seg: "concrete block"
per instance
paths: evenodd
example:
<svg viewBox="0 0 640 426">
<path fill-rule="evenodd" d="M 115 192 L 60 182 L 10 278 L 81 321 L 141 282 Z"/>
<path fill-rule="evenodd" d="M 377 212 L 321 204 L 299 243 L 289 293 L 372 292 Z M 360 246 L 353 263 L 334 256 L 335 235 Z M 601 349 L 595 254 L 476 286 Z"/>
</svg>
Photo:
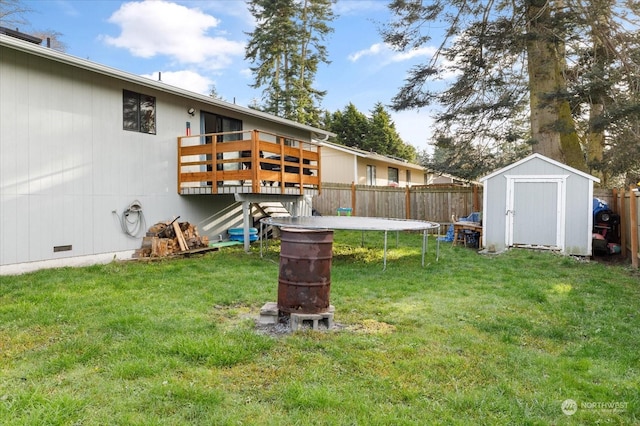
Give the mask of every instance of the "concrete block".
<svg viewBox="0 0 640 426">
<path fill-rule="evenodd" d="M 305 324 L 309 326 L 314 330 L 320 330 L 320 324 L 324 325 L 329 331 L 333 326 L 333 312 L 328 312 L 324 313 L 314 314 L 310 314 L 290 313 L 290 320 L 289 324 L 292 331 L 302 330 Z"/>
<path fill-rule="evenodd" d="M 277 302 L 268 302 L 263 305 L 263 306 L 260 311 L 261 314 L 270 315 L 275 315 L 277 316 L 279 311 Z"/>
<path fill-rule="evenodd" d="M 260 316 L 258 320 L 259 324 L 263 325 L 272 324 L 277 324 L 279 320 L 279 312 L 278 307 L 276 302 L 268 302 L 264 304 L 260 311 Z"/>
</svg>

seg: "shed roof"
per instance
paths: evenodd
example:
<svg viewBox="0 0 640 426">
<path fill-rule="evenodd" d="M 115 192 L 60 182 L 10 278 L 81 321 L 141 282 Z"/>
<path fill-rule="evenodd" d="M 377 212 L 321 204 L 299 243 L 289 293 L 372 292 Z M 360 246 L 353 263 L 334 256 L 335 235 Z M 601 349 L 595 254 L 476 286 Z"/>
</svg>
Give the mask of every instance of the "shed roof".
<svg viewBox="0 0 640 426">
<path fill-rule="evenodd" d="M 0 46 L 5 47 L 65 64 L 121 80 L 137 84 L 171 94 L 205 103 L 229 110 L 307 131 L 316 135 L 321 139 L 325 139 L 330 136 L 336 136 L 331 132 L 310 126 L 253 109 L 224 101 L 166 84 L 161 81 L 157 81 L 80 58 L 39 45 L 21 40 L 17 38 L 0 33 Z"/>
<path fill-rule="evenodd" d="M 564 169 L 570 172 L 599 183 L 600 179 L 579 170 L 557 161 L 549 158 L 538 153 L 535 153 L 531 155 L 520 160 L 505 167 L 495 171 L 479 179 L 480 182 L 484 182 L 491 178 L 495 176 L 503 173 L 520 165 L 530 161 L 536 158 L 559 167 Z"/>
</svg>

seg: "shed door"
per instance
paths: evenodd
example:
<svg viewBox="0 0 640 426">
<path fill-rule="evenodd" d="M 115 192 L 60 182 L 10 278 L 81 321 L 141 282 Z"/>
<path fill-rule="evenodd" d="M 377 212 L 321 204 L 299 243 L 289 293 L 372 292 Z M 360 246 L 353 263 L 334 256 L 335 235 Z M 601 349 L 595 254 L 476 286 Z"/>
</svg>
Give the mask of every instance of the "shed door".
<svg viewBox="0 0 640 426">
<path fill-rule="evenodd" d="M 529 176 L 511 177 L 507 176 L 507 227 L 506 232 L 507 246 L 512 246 L 546 248 L 556 250 L 564 250 L 564 195 L 565 181 L 564 177 L 537 177 Z"/>
</svg>

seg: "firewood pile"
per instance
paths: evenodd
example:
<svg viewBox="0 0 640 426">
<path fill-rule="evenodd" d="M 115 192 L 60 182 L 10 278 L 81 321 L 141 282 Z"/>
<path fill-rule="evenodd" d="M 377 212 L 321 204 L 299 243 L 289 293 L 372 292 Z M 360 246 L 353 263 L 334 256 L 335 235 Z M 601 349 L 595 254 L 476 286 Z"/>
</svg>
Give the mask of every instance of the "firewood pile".
<svg viewBox="0 0 640 426">
<path fill-rule="evenodd" d="M 143 239 L 141 247 L 134 252 L 133 258 L 152 257 L 164 257 L 173 255 L 198 251 L 209 248 L 209 240 L 207 236 L 199 236 L 197 228 L 188 222 L 178 222 L 177 218 L 169 222 L 160 222 L 150 227 Z"/>
</svg>

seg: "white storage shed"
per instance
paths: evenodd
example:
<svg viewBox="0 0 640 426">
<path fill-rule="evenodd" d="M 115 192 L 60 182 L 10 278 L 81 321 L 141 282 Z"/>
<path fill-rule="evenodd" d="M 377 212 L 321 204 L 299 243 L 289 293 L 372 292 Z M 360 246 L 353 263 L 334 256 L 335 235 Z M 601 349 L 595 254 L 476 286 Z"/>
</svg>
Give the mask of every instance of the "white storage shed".
<svg viewBox="0 0 640 426">
<path fill-rule="evenodd" d="M 536 153 L 483 177 L 480 182 L 484 184 L 483 197 L 483 231 L 482 244 L 486 252 L 497 253 L 512 247 L 532 248 L 553 250 L 569 255 L 590 256 L 592 252 L 592 230 L 593 220 L 592 213 L 593 183 L 600 182 L 598 178 Z"/>
</svg>

